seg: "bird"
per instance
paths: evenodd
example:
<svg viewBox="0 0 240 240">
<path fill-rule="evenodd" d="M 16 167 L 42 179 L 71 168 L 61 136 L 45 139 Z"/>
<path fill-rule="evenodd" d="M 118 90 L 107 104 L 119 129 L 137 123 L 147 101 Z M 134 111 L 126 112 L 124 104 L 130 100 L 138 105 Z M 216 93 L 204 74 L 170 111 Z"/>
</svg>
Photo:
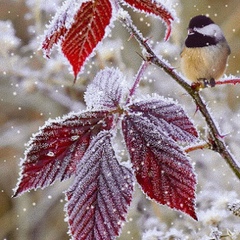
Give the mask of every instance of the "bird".
<svg viewBox="0 0 240 240">
<path fill-rule="evenodd" d="M 180 55 L 181 59 L 180 63 L 182 72 L 186 78 L 193 82 L 192 84 L 199 84 L 200 88 L 209 87 L 214 87 L 217 80 L 221 78 L 225 71 L 228 59 L 231 52 L 229 45 L 220 27 L 210 18 L 204 15 L 199 15 L 192 18 L 189 23 L 188 29 L 188 33 L 187 37 L 185 41 L 185 45 Z"/>
</svg>

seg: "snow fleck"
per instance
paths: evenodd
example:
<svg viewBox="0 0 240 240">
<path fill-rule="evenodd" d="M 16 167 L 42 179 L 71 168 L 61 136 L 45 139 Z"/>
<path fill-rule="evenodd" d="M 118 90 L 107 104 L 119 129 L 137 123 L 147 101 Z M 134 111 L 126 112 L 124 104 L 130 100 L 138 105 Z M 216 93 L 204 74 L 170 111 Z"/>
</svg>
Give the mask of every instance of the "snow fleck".
<svg viewBox="0 0 240 240">
<path fill-rule="evenodd" d="M 71 140 L 74 141 L 75 141 L 80 138 L 79 137 L 78 135 L 73 135 L 75 136 L 71 136 Z"/>
<path fill-rule="evenodd" d="M 54 152 L 50 151 L 46 154 L 48 155 L 46 156 L 53 157 L 55 156 Z"/>
</svg>

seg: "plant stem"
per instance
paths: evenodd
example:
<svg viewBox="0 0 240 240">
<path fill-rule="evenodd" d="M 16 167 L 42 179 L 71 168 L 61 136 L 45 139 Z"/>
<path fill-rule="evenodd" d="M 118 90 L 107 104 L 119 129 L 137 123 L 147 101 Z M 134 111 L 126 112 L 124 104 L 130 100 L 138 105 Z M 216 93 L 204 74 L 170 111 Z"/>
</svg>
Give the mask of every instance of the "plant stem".
<svg viewBox="0 0 240 240">
<path fill-rule="evenodd" d="M 133 35 L 140 45 L 145 49 L 149 56 L 147 58 L 148 62 L 150 62 L 161 68 L 174 79 L 177 83 L 181 85 L 193 99 L 197 107 L 205 119 L 209 129 L 210 137 L 209 139 L 213 150 L 219 153 L 222 157 L 229 165 L 238 178 L 240 179 L 240 166 L 239 164 L 228 150 L 222 137 L 209 111 L 208 110 L 206 105 L 199 92 L 193 89 L 170 64 L 159 58 L 154 52 L 148 43 L 143 37 L 142 35 L 133 23 L 129 15 L 128 15 L 123 18 L 120 18 L 120 20 L 124 25 L 131 35 Z"/>
<path fill-rule="evenodd" d="M 129 95 L 127 100 L 126 103 L 127 104 L 129 103 L 132 96 L 134 95 L 137 88 L 138 87 L 141 80 L 141 78 L 146 69 L 149 64 L 147 61 L 143 61 L 139 69 L 137 74 L 133 85 L 129 92 Z"/>
<path fill-rule="evenodd" d="M 240 83 L 240 79 L 239 78 L 235 78 L 233 79 L 224 79 L 216 81 L 216 85 L 231 84 L 236 85 L 234 84 L 239 84 Z"/>
<path fill-rule="evenodd" d="M 201 143 L 203 144 L 196 145 L 189 147 L 188 147 L 183 150 L 187 153 L 197 150 L 210 149 L 211 149 L 211 145 L 207 143 Z"/>
</svg>

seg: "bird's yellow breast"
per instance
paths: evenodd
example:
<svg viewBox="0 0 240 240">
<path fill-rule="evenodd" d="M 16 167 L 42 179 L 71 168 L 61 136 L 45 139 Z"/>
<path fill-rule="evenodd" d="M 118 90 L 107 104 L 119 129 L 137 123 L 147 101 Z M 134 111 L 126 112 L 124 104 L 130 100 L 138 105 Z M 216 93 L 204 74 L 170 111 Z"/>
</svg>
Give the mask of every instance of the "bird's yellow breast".
<svg viewBox="0 0 240 240">
<path fill-rule="evenodd" d="M 219 43 L 219 44 L 212 46 L 193 48 L 189 48 L 185 47 L 181 54 L 181 69 L 184 75 L 190 80 L 195 82 L 201 79 L 205 79 L 210 80 L 211 78 L 218 79 L 223 75 L 226 68 L 227 61 L 229 53 L 229 48 L 227 45 L 225 46 L 222 45 L 226 43 Z"/>
</svg>

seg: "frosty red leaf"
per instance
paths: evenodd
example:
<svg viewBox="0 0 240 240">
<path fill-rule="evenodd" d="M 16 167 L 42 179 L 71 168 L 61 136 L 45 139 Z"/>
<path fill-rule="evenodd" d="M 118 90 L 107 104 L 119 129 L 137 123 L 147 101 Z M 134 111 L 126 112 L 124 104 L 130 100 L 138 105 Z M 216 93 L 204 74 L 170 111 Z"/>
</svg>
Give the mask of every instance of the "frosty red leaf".
<svg viewBox="0 0 240 240">
<path fill-rule="evenodd" d="M 157 126 L 161 128 L 165 133 L 165 134 L 169 135 L 172 139 L 177 140 L 184 142 L 192 142 L 198 140 L 198 134 L 193 124 L 190 120 L 181 106 L 170 100 L 168 100 L 156 95 L 146 100 L 142 100 L 136 101 L 131 105 L 129 107 L 130 111 L 142 113 L 140 114 L 148 119 Z"/>
<path fill-rule="evenodd" d="M 96 112 L 83 112 L 79 114 L 72 114 L 66 117 L 62 120 L 56 120 L 50 121 L 43 126 L 39 132 L 33 136 L 32 140 L 28 143 L 28 147 L 21 165 L 22 168 L 21 175 L 18 186 L 15 190 L 14 197 L 24 192 L 32 189 L 41 188 L 48 186 L 58 179 L 63 180 L 69 178 L 76 170 L 76 166 L 81 159 L 89 145 L 92 138 L 104 129 L 110 129 L 112 125 L 113 116 L 106 111 Z"/>
<path fill-rule="evenodd" d="M 53 21 L 53 26 L 47 31 L 45 39 L 43 43 L 42 44 L 42 48 L 46 57 L 50 58 L 50 54 L 53 46 L 58 43 L 61 38 L 65 35 L 67 31 L 66 24 L 67 12 L 68 8 L 64 8 L 65 12 L 64 10 L 57 18 L 57 15 Z"/>
<path fill-rule="evenodd" d="M 97 45 L 103 38 L 105 34 L 105 29 L 110 23 L 112 15 L 112 8 L 109 0 L 96 0 L 94 1 L 90 1 L 83 3 L 81 7 L 74 18 L 74 22 L 71 27 L 68 31 L 62 43 L 62 50 L 65 56 L 66 56 L 73 67 L 74 75 L 76 77 L 86 59 L 93 51 Z"/>
<path fill-rule="evenodd" d="M 105 131 L 98 134 L 98 135 L 92 142 L 78 166 L 74 183 L 66 193 L 68 202 L 66 208 L 68 214 L 71 233 L 75 239 L 86 239 L 90 240 L 101 239 L 113 239 L 118 235 L 122 225 L 122 222 L 126 220 L 126 214 L 132 198 L 133 186 L 133 179 L 131 171 L 127 168 L 119 164 L 112 147 L 111 140 L 112 136 L 109 132 Z"/>
<path fill-rule="evenodd" d="M 82 1 L 68 0 L 63 5 L 56 15 L 49 27 L 48 31 L 45 33 L 45 37 L 41 47 L 48 58 L 54 45 L 60 43 L 62 51 L 72 66 L 75 78 L 82 69 L 84 64 L 89 57 L 92 56 L 94 51 L 98 45 L 108 33 L 107 29 L 116 16 L 117 12 L 115 8 L 120 8 L 119 2 L 108 0 L 97 0 L 93 1 L 89 0 Z M 171 32 L 171 24 L 173 17 L 166 7 L 157 1 L 147 0 L 142 1 L 122 0 L 121 2 L 126 3 L 135 9 L 160 18 L 167 24 L 167 31 L 165 37 L 166 41 L 169 37 Z"/>
<path fill-rule="evenodd" d="M 127 4 L 137 10 L 142 11 L 146 13 L 151 14 L 158 17 L 164 21 L 164 22 L 167 26 L 167 31 L 165 35 L 165 40 L 169 40 L 168 39 L 171 33 L 171 24 L 173 20 L 173 16 L 169 10 L 162 4 L 159 1 L 155 0 L 121 0 L 124 2 L 129 3 Z"/>
<path fill-rule="evenodd" d="M 119 69 L 110 68 L 106 68 L 103 70 L 98 72 L 91 84 L 88 86 L 84 97 L 87 107 L 91 109 L 116 109 L 124 100 L 124 98 L 129 91 L 127 81 L 126 83 L 125 77 Z"/>
<path fill-rule="evenodd" d="M 79 9 L 74 9 L 72 7 L 75 3 L 75 1 L 68 1 L 69 5 L 69 9 L 64 6 L 63 12 L 59 16 L 52 24 L 50 28 L 42 45 L 42 47 L 48 57 L 52 46 L 61 40 L 61 47 L 62 51 L 69 61 L 73 68 L 75 78 L 81 69 L 86 60 L 91 54 L 98 44 L 103 38 L 106 33 L 106 27 L 109 26 L 112 15 L 112 8 L 111 4 L 109 0 L 96 0 L 94 1 L 82 1 L 82 4 L 79 5 Z M 72 20 L 71 18 L 72 12 L 69 10 L 76 11 L 76 12 Z M 67 23 L 66 18 L 68 21 Z"/>
<path fill-rule="evenodd" d="M 124 76 L 119 69 L 106 68 L 98 73 L 86 90 L 85 99 L 88 110 L 78 114 L 72 113 L 60 119 L 48 121 L 29 142 L 24 158 L 21 163 L 21 177 L 15 190 L 14 197 L 32 189 L 47 187 L 56 180 L 63 180 L 73 176 L 74 180 L 73 185 L 66 191 L 67 201 L 66 205 L 70 234 L 75 239 L 114 239 L 119 235 L 122 224 L 126 219 L 127 210 L 132 199 L 133 189 L 133 172 L 144 193 L 150 198 L 160 203 L 188 214 L 195 219 L 197 219 L 195 211 L 195 198 L 196 178 L 192 167 L 187 156 L 180 146 L 178 141 L 186 143 L 195 141 L 198 136 L 196 129 L 182 108 L 172 100 L 161 97 L 157 95 L 147 97 L 142 100 L 130 99 L 133 93 L 125 80 Z M 118 126 L 122 130 L 126 146 L 132 165 L 128 163 L 129 169 L 119 162 L 112 145 Z"/>
<path fill-rule="evenodd" d="M 156 126 L 145 117 L 133 113 L 125 116 L 122 122 L 122 128 L 126 144 L 133 166 L 137 180 L 148 197 L 157 201 L 157 202 L 179 210 L 188 214 L 195 219 L 197 219 L 194 207 L 195 207 L 195 196 L 196 178 L 188 158 L 178 145 L 169 137 L 163 132 L 161 128 Z"/>
</svg>

